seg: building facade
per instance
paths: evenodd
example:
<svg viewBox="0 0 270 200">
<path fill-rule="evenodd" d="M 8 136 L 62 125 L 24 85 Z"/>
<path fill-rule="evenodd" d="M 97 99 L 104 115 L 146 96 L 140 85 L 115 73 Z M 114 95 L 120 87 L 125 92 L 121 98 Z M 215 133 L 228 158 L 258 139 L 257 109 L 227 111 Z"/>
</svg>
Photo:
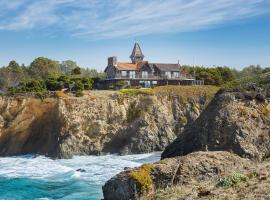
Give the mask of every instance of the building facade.
<svg viewBox="0 0 270 200">
<path fill-rule="evenodd" d="M 202 85 L 204 81 L 195 80 L 197 79 L 188 76 L 181 73 L 181 67 L 179 63 L 174 64 L 158 63 L 152 63 L 144 60 L 144 56 L 138 43 L 135 43 L 131 56 L 130 55 L 131 62 L 118 62 L 117 57 L 108 57 L 108 64 L 105 70 L 106 75 L 106 79 L 103 84 L 107 88 L 118 83 L 120 81 L 126 81 L 128 85 L 133 86 L 138 86 L 147 87 L 167 85 L 192 85 L 197 84 Z"/>
</svg>

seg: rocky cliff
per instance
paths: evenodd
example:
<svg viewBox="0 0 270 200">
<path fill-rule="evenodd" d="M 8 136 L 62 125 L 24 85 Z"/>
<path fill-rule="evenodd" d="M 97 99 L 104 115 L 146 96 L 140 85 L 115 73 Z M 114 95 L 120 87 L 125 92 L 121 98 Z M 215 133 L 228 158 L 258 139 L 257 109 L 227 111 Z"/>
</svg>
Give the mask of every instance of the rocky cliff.
<svg viewBox="0 0 270 200">
<path fill-rule="evenodd" d="M 183 155 L 196 151 L 229 151 L 239 155 L 242 157 L 246 157 L 255 160 L 262 161 L 270 156 L 270 96 L 267 90 L 255 86 L 249 85 L 242 92 L 238 89 L 228 92 L 221 92 L 216 96 L 205 110 L 196 121 L 196 122 L 187 127 L 183 133 L 171 144 L 166 148 L 161 157 L 165 158 Z"/>
<path fill-rule="evenodd" d="M 82 97 L 78 98 L 66 95 L 59 98 L 48 98 L 44 100 L 28 97 L 0 97 L 0 155 L 4 156 L 31 153 L 42 154 L 55 157 L 69 157 L 73 155 L 83 155 L 107 153 L 139 153 L 163 150 L 169 144 L 182 132 L 184 126 L 194 121 L 198 116 L 207 103 L 207 99 L 216 91 L 206 87 L 193 86 L 182 90 L 169 88 L 163 89 L 157 89 L 153 92 L 149 93 L 145 92 L 136 93 L 124 93 L 104 91 L 94 91 L 86 94 Z"/>
<path fill-rule="evenodd" d="M 270 199 L 269 190 L 267 186 L 270 182 L 270 176 L 269 172 L 270 166 L 269 158 L 270 152 L 270 89 L 258 87 L 254 83 L 229 90 L 219 92 L 195 122 L 188 124 L 178 138 L 167 147 L 162 155 L 162 160 L 153 164 L 144 165 L 138 168 L 133 169 L 129 169 L 117 175 L 107 182 L 103 187 L 104 197 L 106 200 L 151 199 L 162 199 L 166 200 L 187 199 Z"/>
</svg>

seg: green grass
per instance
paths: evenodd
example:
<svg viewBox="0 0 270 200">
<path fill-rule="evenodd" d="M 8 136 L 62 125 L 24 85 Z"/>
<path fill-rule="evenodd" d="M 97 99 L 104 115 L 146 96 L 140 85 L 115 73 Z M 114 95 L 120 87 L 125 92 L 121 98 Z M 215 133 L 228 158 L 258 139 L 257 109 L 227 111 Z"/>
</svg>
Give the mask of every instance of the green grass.
<svg viewBox="0 0 270 200">
<path fill-rule="evenodd" d="M 191 98 L 200 96 L 204 96 L 208 98 L 210 98 L 214 96 L 216 92 L 220 89 L 220 87 L 214 86 L 207 86 L 209 85 L 200 86 L 196 85 L 192 86 L 173 86 L 169 85 L 171 86 L 163 86 L 152 88 L 132 89 L 124 89 L 120 90 L 120 94 L 128 96 L 141 95 L 159 95 L 164 96 L 162 95 L 171 96 L 179 96 L 183 102 L 187 102 L 187 98 Z"/>
</svg>

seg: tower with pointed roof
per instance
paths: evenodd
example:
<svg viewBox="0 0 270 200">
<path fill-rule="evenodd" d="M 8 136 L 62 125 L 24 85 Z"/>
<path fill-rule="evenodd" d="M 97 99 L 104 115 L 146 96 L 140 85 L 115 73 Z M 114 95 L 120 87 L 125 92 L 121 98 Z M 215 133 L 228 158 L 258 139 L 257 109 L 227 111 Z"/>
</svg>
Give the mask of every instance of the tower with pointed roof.
<svg viewBox="0 0 270 200">
<path fill-rule="evenodd" d="M 132 53 L 130 57 L 133 64 L 134 62 L 134 64 L 137 63 L 142 62 L 144 58 L 144 56 L 141 50 L 140 45 L 136 42 L 133 49 Z"/>
</svg>

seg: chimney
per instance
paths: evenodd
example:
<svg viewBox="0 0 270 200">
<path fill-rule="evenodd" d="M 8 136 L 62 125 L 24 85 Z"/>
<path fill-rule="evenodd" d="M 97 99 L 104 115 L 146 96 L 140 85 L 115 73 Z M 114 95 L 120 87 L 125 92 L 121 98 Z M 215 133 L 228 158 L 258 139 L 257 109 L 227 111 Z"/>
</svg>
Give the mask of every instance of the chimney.
<svg viewBox="0 0 270 200">
<path fill-rule="evenodd" d="M 117 64 L 117 57 L 113 56 L 114 57 L 109 57 L 108 60 L 108 66 L 116 66 Z"/>
</svg>

